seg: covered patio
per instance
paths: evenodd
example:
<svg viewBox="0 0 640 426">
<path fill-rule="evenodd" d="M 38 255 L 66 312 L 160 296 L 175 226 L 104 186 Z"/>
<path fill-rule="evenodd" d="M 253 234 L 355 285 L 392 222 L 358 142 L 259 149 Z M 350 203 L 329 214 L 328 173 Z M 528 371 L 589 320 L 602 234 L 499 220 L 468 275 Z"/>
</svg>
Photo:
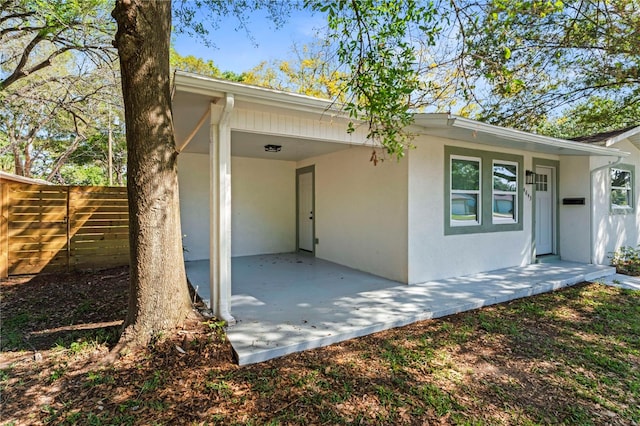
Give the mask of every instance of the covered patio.
<svg viewBox="0 0 640 426">
<path fill-rule="evenodd" d="M 550 291 L 584 281 L 591 281 L 615 275 L 615 269 L 607 266 L 560 261 L 509 268 L 471 275 L 410 285 L 402 284 L 304 254 L 282 254 L 236 257 L 232 258 L 232 281 L 231 312 L 237 323 L 227 329 L 227 335 L 233 347 L 238 363 L 244 365 L 263 361 L 295 352 L 319 347 L 426 319 L 437 318 L 477 308 Z M 185 262 L 189 280 L 203 300 L 209 301 L 209 260 Z"/>
</svg>

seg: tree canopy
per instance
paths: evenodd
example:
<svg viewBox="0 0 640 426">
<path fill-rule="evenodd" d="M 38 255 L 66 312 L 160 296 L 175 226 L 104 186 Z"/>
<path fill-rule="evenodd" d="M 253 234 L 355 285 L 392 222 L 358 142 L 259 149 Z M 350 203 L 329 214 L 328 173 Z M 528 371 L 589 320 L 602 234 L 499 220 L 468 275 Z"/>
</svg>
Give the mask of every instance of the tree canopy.
<svg viewBox="0 0 640 426">
<path fill-rule="evenodd" d="M 119 92 L 119 83 L 113 61 L 116 56 L 111 41 L 115 26 L 108 14 L 108 0 L 69 1 L 63 0 L 5 0 L 0 15 L 0 40 L 2 47 L 0 58 L 0 112 L 3 118 L 0 124 L 0 158 L 3 169 L 11 169 L 18 174 L 28 176 L 33 175 L 60 183 L 88 183 L 107 182 L 96 178 L 97 168 L 103 168 L 102 175 L 106 175 L 106 164 L 98 165 L 95 157 L 92 165 L 86 161 L 81 165 L 86 169 L 93 167 L 93 177 L 77 175 L 68 169 L 77 157 L 72 155 L 76 149 L 98 140 L 95 136 L 112 126 L 106 115 L 119 116 L 122 108 Z"/>
<path fill-rule="evenodd" d="M 52 65 L 56 59 L 67 52 L 71 52 L 97 63 L 103 61 L 112 62 L 114 51 L 110 43 L 114 28 L 114 24 L 108 14 L 107 0 L 86 0 L 78 1 L 56 0 L 4 0 L 0 5 L 0 42 L 3 46 L 0 58 L 0 91 L 8 89 L 14 83 Z"/>
<path fill-rule="evenodd" d="M 482 120 L 527 130 L 539 130 L 539 124 L 550 116 L 587 110 L 592 102 L 598 104 L 591 112 L 601 111 L 604 100 L 612 116 L 638 118 L 637 112 L 640 99 L 640 3 L 636 0 L 619 0 L 513 1 L 494 0 L 484 3 L 476 3 L 459 11 L 464 32 L 464 42 L 468 52 L 465 63 L 477 77 L 483 78 L 489 89 L 483 102 Z M 590 116 L 601 121 L 609 119 L 596 113 Z"/>
</svg>

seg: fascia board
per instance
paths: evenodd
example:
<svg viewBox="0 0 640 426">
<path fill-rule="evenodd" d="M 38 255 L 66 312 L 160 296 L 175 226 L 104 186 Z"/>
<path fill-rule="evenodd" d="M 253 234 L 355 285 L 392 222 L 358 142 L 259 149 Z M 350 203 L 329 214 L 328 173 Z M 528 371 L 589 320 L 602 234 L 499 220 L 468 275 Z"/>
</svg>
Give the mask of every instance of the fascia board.
<svg viewBox="0 0 640 426">
<path fill-rule="evenodd" d="M 236 100 L 301 111 L 326 114 L 330 113 L 335 116 L 345 116 L 332 101 L 291 93 L 255 86 L 251 86 L 241 83 L 226 81 L 184 72 L 176 71 L 174 77 L 175 90 L 193 93 L 220 99 L 226 93 L 232 93 Z"/>
<path fill-rule="evenodd" d="M 633 144 L 640 147 L 640 125 L 631 129 L 626 132 L 606 140 L 605 142 L 605 146 L 608 147 L 625 139 L 630 139 Z"/>
<path fill-rule="evenodd" d="M 571 141 L 544 136 L 513 129 L 505 128 L 443 113 L 435 114 L 419 114 L 417 118 L 416 123 L 425 127 L 435 127 L 439 128 L 452 127 L 469 130 L 475 132 L 480 132 L 502 138 L 537 145 L 556 148 L 558 151 L 569 150 L 583 152 L 586 154 L 608 156 L 626 157 L 631 154 L 617 149 L 597 146 L 588 145 L 580 142 Z"/>
</svg>

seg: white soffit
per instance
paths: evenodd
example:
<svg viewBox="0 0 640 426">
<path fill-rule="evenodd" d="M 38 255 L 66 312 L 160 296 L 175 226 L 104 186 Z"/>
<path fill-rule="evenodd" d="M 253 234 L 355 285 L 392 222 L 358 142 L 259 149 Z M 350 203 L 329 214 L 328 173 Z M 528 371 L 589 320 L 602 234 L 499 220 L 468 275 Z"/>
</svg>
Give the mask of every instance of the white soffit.
<svg viewBox="0 0 640 426">
<path fill-rule="evenodd" d="M 459 140 L 486 145 L 559 155 L 604 156 L 627 157 L 629 153 L 616 149 L 590 145 L 584 143 L 549 137 L 512 129 L 491 125 L 468 119 L 447 114 L 417 114 L 415 118 L 415 125 L 420 127 L 419 132 L 424 134 L 433 135 L 455 140 Z"/>
<path fill-rule="evenodd" d="M 608 147 L 625 139 L 627 139 L 633 144 L 640 149 L 640 126 L 636 126 L 626 132 L 609 139 L 605 141 L 605 146 Z"/>
</svg>

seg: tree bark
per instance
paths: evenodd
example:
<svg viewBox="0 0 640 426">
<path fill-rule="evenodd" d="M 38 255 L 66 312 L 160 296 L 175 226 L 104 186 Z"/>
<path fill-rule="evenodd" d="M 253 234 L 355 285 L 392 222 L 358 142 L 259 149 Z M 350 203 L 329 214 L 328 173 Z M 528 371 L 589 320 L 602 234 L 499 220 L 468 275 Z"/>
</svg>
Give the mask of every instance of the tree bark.
<svg viewBox="0 0 640 426">
<path fill-rule="evenodd" d="M 177 162 L 170 97 L 169 49 L 171 25 L 171 2 L 162 0 L 117 0 L 112 14 L 118 25 L 114 44 L 119 52 L 126 125 L 126 137 L 128 152 L 128 177 L 127 184 L 129 201 L 131 278 L 128 312 L 118 347 L 144 345 L 163 332 L 179 326 L 192 311 L 184 268 L 179 209 Z"/>
</svg>

